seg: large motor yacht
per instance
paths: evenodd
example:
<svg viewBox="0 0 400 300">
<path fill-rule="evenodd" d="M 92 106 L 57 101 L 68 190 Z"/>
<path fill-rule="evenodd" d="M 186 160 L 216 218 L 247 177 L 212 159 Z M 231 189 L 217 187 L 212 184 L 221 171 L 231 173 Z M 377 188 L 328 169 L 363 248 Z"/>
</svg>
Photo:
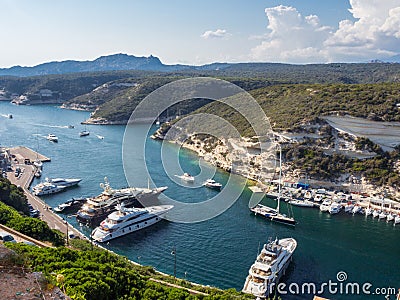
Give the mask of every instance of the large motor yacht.
<svg viewBox="0 0 400 300">
<path fill-rule="evenodd" d="M 145 188 L 136 188 L 112 189 L 109 184 L 107 178 L 105 178 L 105 184 L 101 184 L 103 191 L 100 195 L 93 197 L 87 198 L 86 202 L 77 213 L 77 221 L 83 224 L 93 226 L 98 225 L 103 220 L 112 212 L 116 210 L 116 205 L 123 203 L 127 207 L 144 207 L 140 202 L 147 202 L 148 200 L 157 198 L 160 193 L 167 189 L 167 187 L 153 188 L 155 189 Z"/>
<path fill-rule="evenodd" d="M 70 179 L 60 178 L 56 178 L 50 179 L 52 178 L 45 178 L 46 182 L 52 183 L 52 184 L 60 186 L 71 187 L 76 185 L 80 183 L 81 181 L 81 179 L 74 178 Z"/>
<path fill-rule="evenodd" d="M 65 186 L 57 185 L 47 182 L 43 182 L 39 184 L 32 188 L 33 194 L 37 196 L 47 195 L 57 193 L 62 191 L 66 188 Z"/>
<path fill-rule="evenodd" d="M 270 295 L 288 266 L 291 260 L 293 252 L 294 252 L 297 246 L 297 241 L 291 237 L 278 240 L 270 241 L 266 244 L 264 246 L 253 265 L 249 268 L 249 274 L 246 279 L 244 286 L 242 290 L 245 293 L 251 294 L 262 299 L 266 298 Z"/>
<path fill-rule="evenodd" d="M 123 205 L 119 204 L 117 206 L 117 211 L 112 212 L 98 227 L 94 229 L 91 235 L 94 240 L 100 242 L 105 242 L 148 227 L 160 221 L 163 215 L 174 207 L 171 205 L 165 205 L 153 206 L 145 208 L 127 208 Z"/>
</svg>

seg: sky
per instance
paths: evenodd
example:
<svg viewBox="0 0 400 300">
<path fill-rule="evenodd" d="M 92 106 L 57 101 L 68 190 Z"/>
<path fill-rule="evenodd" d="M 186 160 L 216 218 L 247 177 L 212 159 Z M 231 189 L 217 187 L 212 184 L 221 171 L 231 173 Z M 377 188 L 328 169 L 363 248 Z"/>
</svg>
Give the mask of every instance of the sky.
<svg viewBox="0 0 400 300">
<path fill-rule="evenodd" d="M 125 53 L 137 56 L 158 56 L 164 64 L 185 64 L 198 65 L 216 62 L 277 62 L 302 64 L 311 63 L 346 62 L 364 62 L 373 59 L 382 59 L 400 54 L 400 0 L 196 0 L 95 0 L 0 0 L 0 69 L 16 65 L 31 66 L 50 61 L 75 60 L 92 60 L 100 56 L 118 53 Z"/>
</svg>

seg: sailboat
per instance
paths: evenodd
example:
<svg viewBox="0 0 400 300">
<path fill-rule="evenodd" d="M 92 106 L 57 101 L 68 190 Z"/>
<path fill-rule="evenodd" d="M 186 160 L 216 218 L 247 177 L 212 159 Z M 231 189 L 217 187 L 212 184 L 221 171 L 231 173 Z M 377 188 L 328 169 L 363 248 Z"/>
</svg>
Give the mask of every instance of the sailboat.
<svg viewBox="0 0 400 300">
<path fill-rule="evenodd" d="M 80 137 L 88 136 L 90 133 L 86 128 L 86 123 L 85 126 L 85 130 L 81 131 L 79 134 Z"/>
<path fill-rule="evenodd" d="M 280 223 L 293 226 L 297 223 L 293 217 L 287 216 L 284 214 L 280 213 L 280 202 L 282 194 L 281 191 L 282 169 L 282 152 L 281 147 L 278 143 L 280 154 L 279 161 L 279 180 L 278 187 L 277 208 L 275 209 L 259 203 L 255 206 L 254 207 L 250 207 L 250 210 L 256 214 L 259 214 L 270 220 L 274 222 Z"/>
</svg>

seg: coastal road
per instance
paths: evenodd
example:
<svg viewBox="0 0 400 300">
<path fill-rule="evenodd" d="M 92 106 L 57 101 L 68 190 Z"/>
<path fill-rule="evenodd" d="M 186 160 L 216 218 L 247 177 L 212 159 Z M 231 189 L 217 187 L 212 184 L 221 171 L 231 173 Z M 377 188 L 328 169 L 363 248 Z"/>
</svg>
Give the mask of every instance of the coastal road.
<svg viewBox="0 0 400 300">
<path fill-rule="evenodd" d="M 18 164 L 13 165 L 13 171 L 17 167 L 21 169 L 20 175 L 16 177 L 14 174 L 14 171 L 7 172 L 8 179 L 14 184 L 21 187 L 24 191 L 29 203 L 36 209 L 40 212 L 40 218 L 48 224 L 50 228 L 58 230 L 66 234 L 67 232 L 67 223 L 68 225 L 68 232 L 71 233 L 72 232 L 76 235 L 78 235 L 83 238 L 83 235 L 79 231 L 74 229 L 71 225 L 64 220 L 58 215 L 52 211 L 50 207 L 46 205 L 44 201 L 38 197 L 33 195 L 29 190 L 30 185 L 33 179 L 35 171 L 35 167 L 32 165 Z"/>
</svg>

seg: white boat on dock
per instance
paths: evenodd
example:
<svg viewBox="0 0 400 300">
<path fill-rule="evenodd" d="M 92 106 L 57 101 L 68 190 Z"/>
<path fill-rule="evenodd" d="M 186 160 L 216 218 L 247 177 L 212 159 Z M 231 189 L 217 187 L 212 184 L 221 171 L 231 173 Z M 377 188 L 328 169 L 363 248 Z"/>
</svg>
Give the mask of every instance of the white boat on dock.
<svg viewBox="0 0 400 300">
<path fill-rule="evenodd" d="M 371 215 L 373 211 L 370 207 L 367 207 L 365 210 L 365 216 L 367 216 L 367 217 Z"/>
<path fill-rule="evenodd" d="M 94 229 L 91 235 L 94 240 L 100 242 L 105 242 L 128 234 L 148 227 L 160 221 L 161 221 L 163 215 L 174 207 L 171 205 L 164 205 L 152 206 L 144 208 L 127 208 L 121 204 L 117 204 L 117 211 L 111 213 L 98 227 Z"/>
<path fill-rule="evenodd" d="M 399 224 L 400 222 L 400 214 L 396 216 L 394 220 L 394 225 Z"/>
<path fill-rule="evenodd" d="M 65 190 L 66 187 L 57 185 L 47 182 L 43 182 L 39 184 L 32 188 L 33 194 L 37 196 L 47 195 L 57 193 Z"/>
<path fill-rule="evenodd" d="M 395 219 L 395 215 L 394 217 L 393 214 L 390 213 L 388 214 L 386 220 L 387 218 L 387 222 L 390 222 L 394 220 Z"/>
<path fill-rule="evenodd" d="M 329 210 L 331 206 L 332 202 L 329 200 L 324 200 L 324 201 L 320 206 L 320 211 L 323 212 L 329 212 Z"/>
<path fill-rule="evenodd" d="M 342 208 L 342 205 L 336 202 L 333 202 L 330 207 L 329 209 L 329 213 L 332 214 L 336 214 L 340 212 Z"/>
<path fill-rule="evenodd" d="M 380 210 L 373 210 L 372 214 L 373 218 L 379 217 L 379 216 L 381 212 Z"/>
<path fill-rule="evenodd" d="M 52 184 L 60 186 L 69 187 L 71 187 L 77 185 L 81 182 L 82 179 L 74 178 L 69 179 L 63 178 L 46 178 L 45 181 Z"/>
<path fill-rule="evenodd" d="M 313 202 L 308 200 L 303 200 L 293 199 L 289 201 L 289 204 L 296 206 L 305 207 L 313 207 L 314 205 L 314 203 Z"/>
<path fill-rule="evenodd" d="M 294 252 L 297 246 L 297 241 L 293 238 L 279 239 L 281 240 L 276 239 L 265 244 L 254 263 L 249 270 L 249 274 L 246 279 L 242 292 L 253 295 L 261 299 L 264 299 L 270 296 L 279 280 L 284 274 L 291 261 Z"/>
</svg>

